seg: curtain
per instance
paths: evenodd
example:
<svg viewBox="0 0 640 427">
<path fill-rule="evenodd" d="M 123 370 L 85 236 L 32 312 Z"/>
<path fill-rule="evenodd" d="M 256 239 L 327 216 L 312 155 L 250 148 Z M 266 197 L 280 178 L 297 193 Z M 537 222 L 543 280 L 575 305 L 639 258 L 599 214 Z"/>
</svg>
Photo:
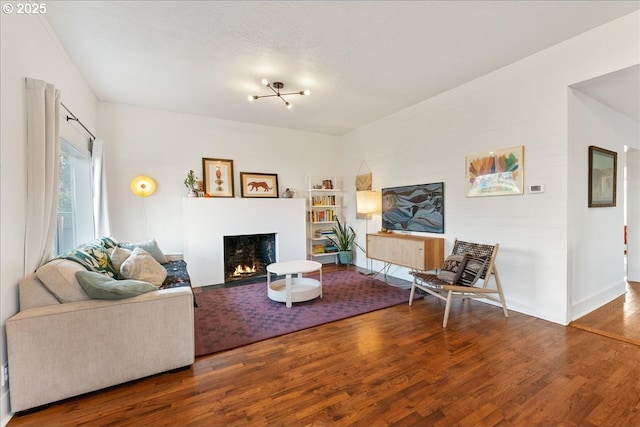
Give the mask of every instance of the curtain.
<svg viewBox="0 0 640 427">
<path fill-rule="evenodd" d="M 59 116 L 60 104 L 60 92 L 53 85 L 41 80 L 26 78 L 27 134 L 27 206 L 24 254 L 25 263 L 24 268 L 25 275 L 33 272 L 41 265 L 51 259 L 53 251 L 53 244 L 56 228 L 57 204 L 59 180 L 59 150 L 60 128 Z"/>
<path fill-rule="evenodd" d="M 105 163 L 102 140 L 98 139 L 93 141 L 91 153 L 92 168 L 93 174 L 93 200 L 94 222 L 94 233 L 96 238 L 104 236 L 111 236 L 110 219 L 108 205 Z"/>
</svg>

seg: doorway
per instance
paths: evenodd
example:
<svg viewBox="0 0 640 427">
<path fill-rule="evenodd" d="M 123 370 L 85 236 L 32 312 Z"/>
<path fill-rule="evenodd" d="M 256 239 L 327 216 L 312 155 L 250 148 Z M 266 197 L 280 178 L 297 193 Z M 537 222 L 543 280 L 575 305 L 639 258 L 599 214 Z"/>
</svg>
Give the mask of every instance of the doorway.
<svg viewBox="0 0 640 427">
<path fill-rule="evenodd" d="M 572 321 L 614 300 L 627 292 L 625 278 L 640 282 L 640 167 L 640 64 L 624 69 L 572 85 L 569 91 L 569 154 L 570 176 L 569 189 L 570 197 L 568 218 L 569 222 L 569 276 L 568 302 Z M 586 208 L 585 196 L 587 181 L 584 172 L 588 167 L 585 152 L 592 145 L 618 152 L 617 195 L 616 206 L 604 208 Z"/>
</svg>

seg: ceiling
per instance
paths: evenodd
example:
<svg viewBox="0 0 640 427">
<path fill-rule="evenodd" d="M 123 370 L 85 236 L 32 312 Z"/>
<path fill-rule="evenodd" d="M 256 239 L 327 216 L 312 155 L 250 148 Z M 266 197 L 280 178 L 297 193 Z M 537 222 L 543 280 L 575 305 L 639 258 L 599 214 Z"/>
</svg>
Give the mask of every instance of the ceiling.
<svg viewBox="0 0 640 427">
<path fill-rule="evenodd" d="M 295 1 L 52 1 L 47 3 L 46 18 L 99 100 L 238 121 L 340 135 L 481 76 L 640 8 L 640 1 Z M 270 93 L 260 82 L 262 78 L 285 83 L 284 92 L 310 89 L 311 96 L 290 96 L 293 108 L 289 109 L 275 97 L 248 102 L 247 96 Z"/>
<path fill-rule="evenodd" d="M 601 76 L 573 85 L 573 88 L 578 89 L 592 98 L 637 121 L 640 122 L 640 65 L 636 65 L 624 69 Z"/>
</svg>

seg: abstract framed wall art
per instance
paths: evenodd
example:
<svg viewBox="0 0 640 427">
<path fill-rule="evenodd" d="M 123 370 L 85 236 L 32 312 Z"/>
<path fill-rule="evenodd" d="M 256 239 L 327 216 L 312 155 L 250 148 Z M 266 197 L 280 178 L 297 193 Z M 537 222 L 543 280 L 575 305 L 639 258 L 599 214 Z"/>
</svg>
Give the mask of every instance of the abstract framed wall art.
<svg viewBox="0 0 640 427">
<path fill-rule="evenodd" d="M 466 182 L 465 187 L 467 197 L 497 196 L 506 195 L 516 195 L 524 193 L 524 145 L 508 148 L 495 150 L 466 156 L 465 162 L 466 166 Z"/>
<path fill-rule="evenodd" d="M 444 233 L 444 182 L 386 188 L 382 188 L 382 226 L 388 230 Z"/>
<path fill-rule="evenodd" d="M 277 174 L 272 174 L 248 172 L 240 172 L 241 190 L 241 196 L 244 198 L 279 198 Z"/>
<path fill-rule="evenodd" d="M 226 159 L 204 158 L 202 160 L 203 167 L 204 189 L 205 195 L 212 197 L 234 197 L 233 168 L 233 160 Z"/>
<path fill-rule="evenodd" d="M 613 151 L 608 150 L 594 146 L 589 146 L 588 196 L 588 207 L 612 207 L 616 206 L 617 168 L 617 153 Z"/>
</svg>

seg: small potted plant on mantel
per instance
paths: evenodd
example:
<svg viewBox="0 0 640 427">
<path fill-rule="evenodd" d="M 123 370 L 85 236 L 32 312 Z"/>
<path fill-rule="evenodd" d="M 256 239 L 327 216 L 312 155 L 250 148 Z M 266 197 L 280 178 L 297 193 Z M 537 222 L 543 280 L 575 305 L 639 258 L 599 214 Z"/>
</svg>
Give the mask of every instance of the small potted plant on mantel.
<svg viewBox="0 0 640 427">
<path fill-rule="evenodd" d="M 353 255 L 352 249 L 354 245 L 364 252 L 365 251 L 361 245 L 356 240 L 356 233 L 352 227 L 341 223 L 338 218 L 333 228 L 333 236 L 327 236 L 328 239 L 337 247 L 339 259 L 342 264 L 348 265 L 352 263 Z"/>
<path fill-rule="evenodd" d="M 198 194 L 195 188 L 197 181 L 194 170 L 189 170 L 187 176 L 184 181 L 185 186 L 188 188 L 188 192 L 187 196 L 190 197 L 198 197 Z"/>
</svg>

